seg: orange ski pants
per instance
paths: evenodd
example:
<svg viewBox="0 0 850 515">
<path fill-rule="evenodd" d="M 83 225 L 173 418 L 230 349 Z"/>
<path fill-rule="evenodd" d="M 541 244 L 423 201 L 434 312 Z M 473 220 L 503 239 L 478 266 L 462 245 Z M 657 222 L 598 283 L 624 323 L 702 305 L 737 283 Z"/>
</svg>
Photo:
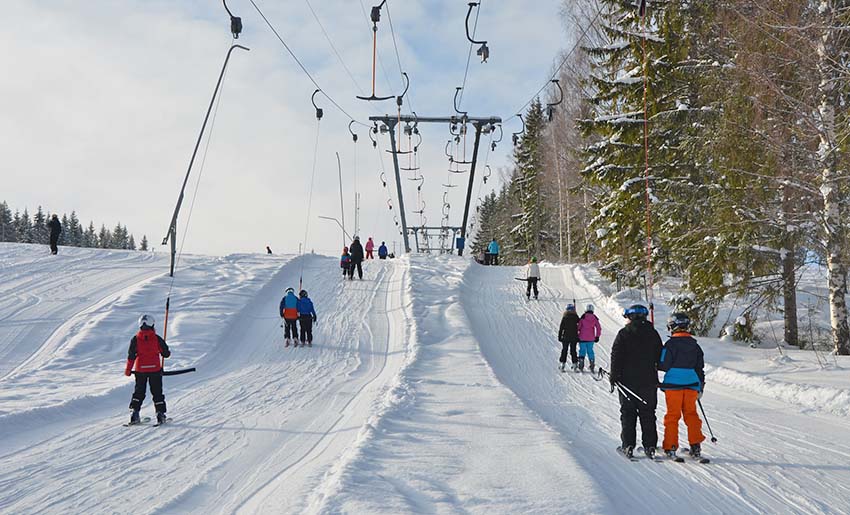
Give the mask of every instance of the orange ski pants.
<svg viewBox="0 0 850 515">
<path fill-rule="evenodd" d="M 697 412 L 698 391 L 691 389 L 682 389 L 680 390 L 669 390 L 665 391 L 667 411 L 664 417 L 664 429 L 663 447 L 664 451 L 678 448 L 678 440 L 679 420 L 683 417 L 687 427 L 689 444 L 700 443 L 706 439 L 701 431 L 702 422 Z"/>
</svg>

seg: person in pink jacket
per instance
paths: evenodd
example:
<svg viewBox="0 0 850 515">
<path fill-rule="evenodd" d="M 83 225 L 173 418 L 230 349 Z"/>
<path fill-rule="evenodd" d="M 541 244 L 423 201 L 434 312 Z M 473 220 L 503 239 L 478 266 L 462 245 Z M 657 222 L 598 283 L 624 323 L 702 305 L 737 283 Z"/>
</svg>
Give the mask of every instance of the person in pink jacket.
<svg viewBox="0 0 850 515">
<path fill-rule="evenodd" d="M 371 237 L 369 237 L 367 242 L 365 246 L 365 259 L 374 259 L 373 254 L 374 245 L 373 241 Z"/>
<path fill-rule="evenodd" d="M 578 362 L 578 370 L 582 371 L 584 367 L 584 360 L 586 354 L 589 360 L 589 369 L 592 373 L 595 368 L 595 356 L 593 348 L 595 342 L 598 342 L 601 334 L 601 325 L 598 318 L 594 315 L 594 309 L 593 305 L 588 304 L 584 313 L 580 318 L 578 324 L 579 353 Z"/>
</svg>

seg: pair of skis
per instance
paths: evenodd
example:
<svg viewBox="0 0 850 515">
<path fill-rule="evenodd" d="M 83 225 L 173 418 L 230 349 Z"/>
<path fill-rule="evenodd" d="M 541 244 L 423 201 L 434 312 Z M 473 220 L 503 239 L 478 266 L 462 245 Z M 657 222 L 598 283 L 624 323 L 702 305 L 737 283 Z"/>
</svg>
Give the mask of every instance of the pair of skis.
<svg viewBox="0 0 850 515">
<path fill-rule="evenodd" d="M 124 423 L 123 425 L 124 427 L 143 426 L 148 426 L 151 421 L 151 417 L 142 417 L 139 422 L 133 423 Z M 157 422 L 149 426 L 151 427 L 158 427 L 165 424 L 169 419 L 164 422 Z"/>
<path fill-rule="evenodd" d="M 312 342 L 301 342 L 301 347 L 312 347 Z M 296 348 L 299 347 L 298 342 L 297 340 L 292 346 Z M 290 346 L 290 344 L 287 340 L 284 345 L 285 348 Z"/>
<path fill-rule="evenodd" d="M 683 463 L 686 461 L 684 457 L 678 455 L 674 458 L 668 458 L 663 454 L 658 454 L 651 460 L 657 462 L 672 461 L 678 463 Z M 709 464 L 711 459 L 700 456 L 701 457 L 690 456 L 690 448 L 680 448 L 681 452 L 687 453 L 691 460 L 703 464 Z M 618 445 L 616 451 L 630 461 L 635 462 L 641 461 L 641 459 L 633 455 L 631 456 L 625 453 L 622 447 Z M 635 450 L 643 455 L 643 448 L 639 448 Z"/>
</svg>

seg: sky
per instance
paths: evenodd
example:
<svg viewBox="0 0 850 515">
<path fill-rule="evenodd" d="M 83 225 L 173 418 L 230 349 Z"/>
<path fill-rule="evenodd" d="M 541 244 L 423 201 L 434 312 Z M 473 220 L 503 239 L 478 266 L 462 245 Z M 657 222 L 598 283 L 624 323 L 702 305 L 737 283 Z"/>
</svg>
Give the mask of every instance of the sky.
<svg viewBox="0 0 850 515">
<path fill-rule="evenodd" d="M 14 209 L 43 207 L 52 212 L 76 212 L 85 223 L 125 224 L 139 241 L 144 233 L 157 250 L 167 230 L 187 167 L 231 39 L 229 20 L 221 2 L 152 0 L 6 0 L 0 42 L 6 50 L 0 54 L 0 140 L 4 143 L 0 168 L 0 197 Z M 297 252 L 299 248 L 338 255 L 345 240 L 337 224 L 318 216 L 340 218 L 340 174 L 346 229 L 354 235 L 354 193 L 360 193 L 360 234 L 402 251 L 402 239 L 393 220 L 400 216 L 390 153 L 375 151 L 364 126 L 353 125 L 359 139 L 355 145 L 347 128 L 351 119 L 320 94 L 316 101 L 325 113 L 318 125 L 310 97 L 316 88 L 247 0 L 230 0 L 227 7 L 244 22 L 238 42 L 251 50 L 233 52 L 213 116 L 192 169 L 178 225 L 178 242 L 185 252 L 218 255 L 263 251 L 268 244 L 277 253 Z M 482 0 L 475 38 L 487 40 L 492 55 L 486 64 L 472 54 L 460 108 L 473 116 L 511 117 L 547 82 L 559 51 L 571 46 L 573 34 L 560 17 L 561 1 Z M 414 111 L 421 116 L 450 116 L 455 89 L 463 83 L 469 48 L 464 29 L 466 0 L 389 0 L 378 27 L 377 95 L 401 93 L 401 67 L 412 79 L 402 112 Z M 254 0 L 322 89 L 355 120 L 367 123 L 369 115 L 396 114 L 395 102 L 372 103 L 355 99 L 371 90 L 371 29 L 369 0 Z M 423 210 L 427 225 L 441 225 L 444 191 L 451 225 L 461 225 L 468 174 L 449 174 L 445 148 L 450 134 L 446 125 L 422 125 L 419 158 L 424 181 L 420 196 L 410 171 L 401 178 L 409 226 L 423 223 L 414 211 Z M 521 129 L 515 117 L 504 125 L 504 138 L 494 153 L 484 151 L 490 136 L 482 136 L 481 157 L 493 170 L 487 185 L 482 183 L 483 161 L 476 174 L 472 204 L 498 183 L 500 171 L 510 166 L 510 134 Z M 344 68 L 311 12 L 311 6 L 345 64 Z M 389 148 L 388 134 L 379 137 L 380 150 Z M 381 168 L 385 169 L 389 188 L 382 187 Z M 397 58 L 390 29 L 390 16 L 396 36 Z M 472 151 L 471 129 L 466 156 Z"/>
</svg>

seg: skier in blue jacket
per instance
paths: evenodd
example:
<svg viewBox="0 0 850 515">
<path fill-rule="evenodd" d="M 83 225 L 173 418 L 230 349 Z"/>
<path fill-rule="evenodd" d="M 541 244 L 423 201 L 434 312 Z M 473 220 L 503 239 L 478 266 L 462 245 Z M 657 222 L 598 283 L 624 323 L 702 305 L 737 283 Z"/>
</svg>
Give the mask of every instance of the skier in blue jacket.
<svg viewBox="0 0 850 515">
<path fill-rule="evenodd" d="M 488 248 L 488 252 L 487 252 L 490 256 L 490 260 L 489 264 L 494 265 L 498 265 L 500 248 L 495 238 L 489 243 Z"/>
<path fill-rule="evenodd" d="M 301 331 L 300 336 L 300 340 L 302 345 L 312 346 L 312 324 L 317 321 L 317 317 L 313 303 L 309 297 L 306 290 L 299 291 L 299 298 L 297 302 L 297 307 L 299 318 Z"/>
<path fill-rule="evenodd" d="M 386 259 L 388 254 L 388 249 L 384 241 L 383 243 L 383 240 L 378 250 L 378 253 L 379 259 Z"/>
<path fill-rule="evenodd" d="M 295 341 L 297 347 L 298 333 L 297 323 L 298 317 L 298 312 L 297 307 L 298 299 L 294 293 L 294 289 L 290 287 L 286 289 L 286 294 L 282 299 L 280 303 L 279 310 L 280 315 L 284 320 L 284 325 L 285 347 L 288 347 L 290 343 L 290 335 Z"/>
</svg>

